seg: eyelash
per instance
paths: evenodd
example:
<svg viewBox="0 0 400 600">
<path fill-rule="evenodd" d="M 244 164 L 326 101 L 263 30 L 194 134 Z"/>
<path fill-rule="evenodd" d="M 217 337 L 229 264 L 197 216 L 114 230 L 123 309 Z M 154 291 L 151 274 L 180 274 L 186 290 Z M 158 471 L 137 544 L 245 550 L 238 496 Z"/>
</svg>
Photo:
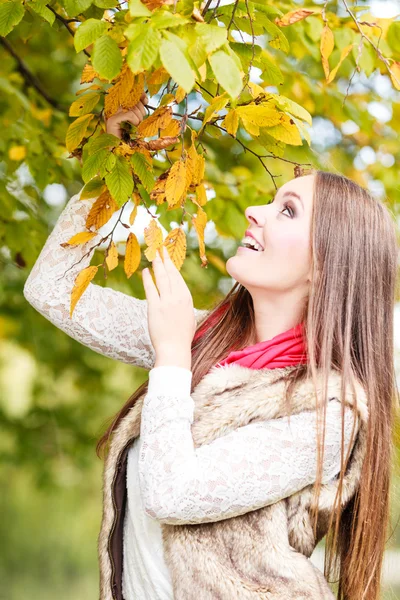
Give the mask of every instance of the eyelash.
<svg viewBox="0 0 400 600">
<path fill-rule="evenodd" d="M 288 203 L 284 203 L 284 207 L 282 211 L 278 211 L 279 213 L 283 213 L 285 211 L 283 210 L 289 209 L 291 212 L 291 217 L 289 218 L 293 218 L 294 214 L 295 216 L 295 211 L 293 209 Z"/>
</svg>

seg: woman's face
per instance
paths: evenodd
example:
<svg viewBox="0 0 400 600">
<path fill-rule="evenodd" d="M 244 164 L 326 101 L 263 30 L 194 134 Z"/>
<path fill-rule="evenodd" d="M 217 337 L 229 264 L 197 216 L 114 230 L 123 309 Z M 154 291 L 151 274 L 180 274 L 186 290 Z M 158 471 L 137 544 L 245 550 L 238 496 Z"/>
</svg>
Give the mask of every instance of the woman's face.
<svg viewBox="0 0 400 600">
<path fill-rule="evenodd" d="M 297 288 L 308 289 L 311 273 L 310 232 L 313 195 L 314 175 L 307 175 L 290 180 L 282 185 L 276 193 L 274 200 L 269 204 L 247 207 L 245 215 L 249 222 L 248 230 L 263 248 L 262 252 L 239 247 L 237 251 L 226 263 L 227 273 L 251 292 L 257 288 L 278 292 L 290 292 Z"/>
</svg>

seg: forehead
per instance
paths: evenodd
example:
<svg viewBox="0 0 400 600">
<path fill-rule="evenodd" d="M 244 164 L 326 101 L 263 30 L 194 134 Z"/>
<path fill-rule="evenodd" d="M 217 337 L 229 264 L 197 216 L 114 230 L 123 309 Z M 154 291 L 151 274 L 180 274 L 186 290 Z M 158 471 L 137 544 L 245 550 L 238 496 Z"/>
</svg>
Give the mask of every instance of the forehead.
<svg viewBox="0 0 400 600">
<path fill-rule="evenodd" d="M 299 195 L 303 201 L 305 208 L 307 205 L 311 205 L 313 197 L 313 192 L 315 175 L 310 174 L 292 179 L 281 186 L 277 192 L 277 196 L 282 197 L 286 193 L 292 191 Z"/>
</svg>

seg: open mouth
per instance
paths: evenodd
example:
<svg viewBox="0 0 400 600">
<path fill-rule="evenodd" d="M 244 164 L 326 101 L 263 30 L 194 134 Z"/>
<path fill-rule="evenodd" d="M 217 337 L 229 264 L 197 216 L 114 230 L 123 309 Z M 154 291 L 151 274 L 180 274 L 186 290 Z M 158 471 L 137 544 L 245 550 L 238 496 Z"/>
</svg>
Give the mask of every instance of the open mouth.
<svg viewBox="0 0 400 600">
<path fill-rule="evenodd" d="M 250 236 L 245 236 L 242 240 L 241 244 L 240 248 L 241 247 L 252 250 L 256 252 L 261 252 L 264 250 L 262 246 L 254 239 Z"/>
</svg>

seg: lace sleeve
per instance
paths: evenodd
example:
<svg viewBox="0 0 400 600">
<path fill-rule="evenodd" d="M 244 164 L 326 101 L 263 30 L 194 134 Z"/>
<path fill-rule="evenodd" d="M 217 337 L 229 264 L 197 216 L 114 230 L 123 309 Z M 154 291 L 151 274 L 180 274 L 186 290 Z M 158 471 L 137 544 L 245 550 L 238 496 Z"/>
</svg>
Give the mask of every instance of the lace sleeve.
<svg viewBox="0 0 400 600">
<path fill-rule="evenodd" d="M 35 309 L 51 322 L 70 336 L 95 351 L 111 358 L 149 369 L 154 365 L 155 356 L 148 329 L 147 300 L 135 298 L 113 289 L 90 283 L 77 304 L 71 319 L 69 315 L 70 297 L 76 276 L 84 268 L 90 265 L 94 250 L 82 258 L 103 237 L 100 233 L 84 244 L 64 248 L 59 244 L 69 240 L 74 234 L 85 230 L 86 217 L 95 199 L 80 200 L 80 193 L 72 196 L 60 215 L 25 283 L 23 292 L 26 299 Z M 198 323 L 207 315 L 209 311 L 195 309 L 195 317 Z"/>
<path fill-rule="evenodd" d="M 194 401 L 185 389 L 190 389 L 190 371 L 184 368 L 162 366 L 150 371 L 149 391 L 144 399 L 139 444 L 139 471 L 140 491 L 146 514 L 160 522 L 172 524 L 191 524 L 216 521 L 240 515 L 273 503 L 298 491 L 316 480 L 317 455 L 316 436 L 316 411 L 307 411 L 292 415 L 289 422 L 287 417 L 251 423 L 195 449 L 191 432 L 194 410 Z M 339 400 L 331 399 L 327 405 L 325 444 L 323 464 L 323 483 L 330 481 L 340 473 L 341 435 L 341 406 Z M 346 453 L 349 445 L 354 416 L 353 409 L 346 406 L 344 424 L 344 444 Z M 354 439 L 359 425 L 357 417 Z"/>
</svg>

